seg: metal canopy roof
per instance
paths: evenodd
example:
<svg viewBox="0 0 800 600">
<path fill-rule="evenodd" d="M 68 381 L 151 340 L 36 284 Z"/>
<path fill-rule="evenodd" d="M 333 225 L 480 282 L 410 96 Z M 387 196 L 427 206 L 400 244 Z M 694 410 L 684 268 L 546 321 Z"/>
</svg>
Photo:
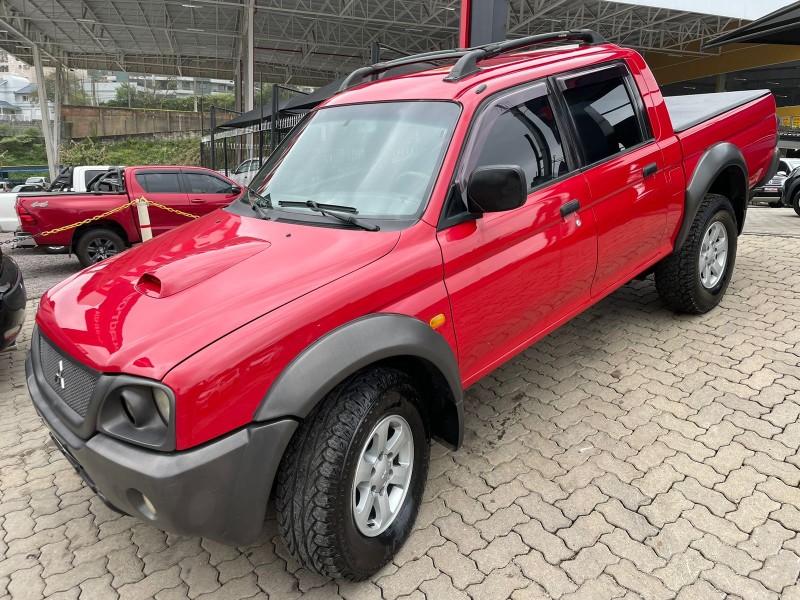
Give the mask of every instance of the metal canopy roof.
<svg viewBox="0 0 800 600">
<path fill-rule="evenodd" d="M 766 44 L 782 44 L 795 45 L 800 44 L 800 1 L 767 15 L 739 29 L 721 36 L 707 43 L 705 47 L 714 47 L 737 42 L 759 43 Z"/>
<path fill-rule="evenodd" d="M 255 80 L 320 86 L 368 62 L 371 42 L 376 41 L 413 53 L 457 47 L 460 0 L 105 0 L 1 0 L 0 5 L 0 48 L 32 63 L 32 44 L 38 44 L 46 65 L 63 64 L 67 67 L 203 77 L 232 78 L 243 49 L 242 25 L 247 2 L 255 1 Z M 673 54 L 699 53 L 697 42 L 703 42 L 744 23 L 739 19 L 601 0 L 509 0 L 508 34 L 511 38 L 566 29 L 591 28 L 616 43 L 643 50 L 661 50 Z"/>
</svg>

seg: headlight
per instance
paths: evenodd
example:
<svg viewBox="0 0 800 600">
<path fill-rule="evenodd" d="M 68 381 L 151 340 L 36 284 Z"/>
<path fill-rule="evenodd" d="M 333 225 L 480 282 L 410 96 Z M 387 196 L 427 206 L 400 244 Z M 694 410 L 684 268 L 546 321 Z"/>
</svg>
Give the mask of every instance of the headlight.
<svg viewBox="0 0 800 600">
<path fill-rule="evenodd" d="M 174 394 L 168 387 L 159 383 L 126 376 L 119 376 L 109 387 L 98 416 L 98 430 L 120 439 L 156 449 L 169 451 L 175 448 L 175 428 L 170 419 L 173 412 Z"/>
</svg>

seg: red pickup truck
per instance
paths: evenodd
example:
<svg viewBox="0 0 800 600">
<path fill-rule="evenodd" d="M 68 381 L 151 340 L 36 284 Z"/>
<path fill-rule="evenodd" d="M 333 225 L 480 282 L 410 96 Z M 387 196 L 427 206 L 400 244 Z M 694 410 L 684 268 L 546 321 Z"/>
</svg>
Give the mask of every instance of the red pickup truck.
<svg viewBox="0 0 800 600">
<path fill-rule="evenodd" d="M 108 504 L 166 530 L 247 546 L 258 537 L 270 494 L 274 493 L 281 532 L 289 551 L 304 565 L 328 576 L 359 581 L 389 562 L 411 531 L 426 485 L 431 437 L 456 450 L 464 437 L 463 389 L 631 279 L 651 273 L 665 305 L 687 313 L 704 314 L 720 302 L 730 282 L 750 191 L 776 169 L 777 123 L 773 96 L 763 91 L 664 99 L 642 57 L 584 30 L 528 38 L 466 50 L 436 52 L 359 69 L 343 82 L 341 91 L 301 122 L 265 164 L 239 202 L 74 276 L 43 296 L 26 368 L 32 400 L 66 457 Z M 419 72 L 379 78 L 389 67 L 423 65 Z"/>
<path fill-rule="evenodd" d="M 97 216 L 141 196 L 170 208 L 196 215 L 203 215 L 229 204 L 241 195 L 242 189 L 238 184 L 211 170 L 197 167 L 141 167 L 113 168 L 95 178 L 90 184 L 86 193 L 64 193 L 20 196 L 16 205 L 22 231 L 26 234 L 34 235 Z M 36 244 L 48 247 L 65 246 L 72 249 L 84 267 L 117 254 L 133 244 L 141 241 L 138 214 L 134 206 L 74 229 L 35 238 Z M 153 236 L 158 235 L 186 223 L 188 217 L 151 206 L 149 213 Z"/>
</svg>

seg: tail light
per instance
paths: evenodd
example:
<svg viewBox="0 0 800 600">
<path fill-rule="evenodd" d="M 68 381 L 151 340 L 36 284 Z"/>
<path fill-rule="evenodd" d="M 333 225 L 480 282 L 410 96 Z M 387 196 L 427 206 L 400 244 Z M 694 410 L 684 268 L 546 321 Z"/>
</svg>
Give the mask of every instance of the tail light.
<svg viewBox="0 0 800 600">
<path fill-rule="evenodd" d="M 21 225 L 25 226 L 28 225 L 30 226 L 38 224 L 34 216 L 30 214 L 27 210 L 18 203 L 17 203 L 16 207 L 17 213 L 19 217 Z"/>
</svg>

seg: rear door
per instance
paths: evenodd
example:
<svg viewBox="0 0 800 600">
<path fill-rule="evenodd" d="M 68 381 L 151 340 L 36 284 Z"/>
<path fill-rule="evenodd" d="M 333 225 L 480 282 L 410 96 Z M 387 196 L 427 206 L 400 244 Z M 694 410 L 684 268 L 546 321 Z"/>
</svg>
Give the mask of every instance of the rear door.
<svg viewBox="0 0 800 600">
<path fill-rule="evenodd" d="M 228 205 L 238 197 L 239 192 L 235 192 L 231 182 L 211 173 L 191 170 L 184 170 L 183 175 L 186 189 L 188 193 L 189 203 L 188 212 L 199 215 L 203 215 L 217 209 Z"/>
<path fill-rule="evenodd" d="M 188 200 L 188 196 L 183 186 L 183 181 L 179 169 L 152 170 L 140 170 L 135 175 L 136 184 L 143 190 L 145 199 L 158 203 L 167 207 L 191 213 Z M 149 211 L 153 235 L 158 235 L 187 222 L 188 218 L 154 206 L 150 206 Z M 131 198 L 135 197 L 131 190 Z"/>
<path fill-rule="evenodd" d="M 640 94 L 625 64 L 618 62 L 556 78 L 573 123 L 583 157 L 584 173 L 591 191 L 591 206 L 597 223 L 598 239 L 598 264 L 591 291 L 593 296 L 624 283 L 637 274 L 659 254 L 666 234 L 666 218 L 670 195 L 662 153 L 653 136 Z"/>
<path fill-rule="evenodd" d="M 589 298 L 589 291 L 596 264 L 596 233 L 591 211 L 579 208 L 590 197 L 586 180 L 576 168 L 568 140 L 563 137 L 547 85 L 542 81 L 492 99 L 476 118 L 456 174 L 456 180 L 439 227 L 438 240 L 442 251 L 446 284 L 451 303 L 458 345 L 460 366 L 465 379 L 472 380 L 526 345 Z M 515 210 L 477 216 L 466 213 L 463 195 L 469 176 L 478 166 L 513 165 L 522 167 L 526 175 L 529 192 L 525 205 Z"/>
</svg>

